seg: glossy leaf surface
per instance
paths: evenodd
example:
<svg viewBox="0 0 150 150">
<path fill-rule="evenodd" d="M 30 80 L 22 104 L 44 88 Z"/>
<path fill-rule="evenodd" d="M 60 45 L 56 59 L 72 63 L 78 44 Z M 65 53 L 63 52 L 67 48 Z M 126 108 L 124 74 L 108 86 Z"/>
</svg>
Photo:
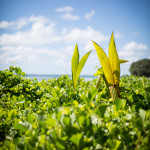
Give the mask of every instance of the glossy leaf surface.
<svg viewBox="0 0 150 150">
<path fill-rule="evenodd" d="M 104 73 L 106 77 L 107 81 L 109 85 L 109 86 L 114 85 L 114 81 L 111 67 L 109 60 L 107 56 L 103 50 L 98 44 L 93 41 L 94 46 L 96 50 L 98 57 L 103 68 Z"/>
<path fill-rule="evenodd" d="M 74 87 L 75 90 L 76 82 L 76 74 L 79 62 L 79 53 L 77 44 L 76 44 L 72 58 L 71 63 L 72 72 L 72 76 Z"/>
<path fill-rule="evenodd" d="M 75 81 L 76 83 L 82 70 L 91 52 L 90 50 L 89 52 L 84 55 L 79 62 L 77 69 L 76 76 L 76 80 Z"/>
<path fill-rule="evenodd" d="M 82 70 L 89 55 L 90 55 L 91 51 L 90 51 L 83 56 L 80 61 L 79 63 L 79 53 L 77 43 L 74 50 L 74 53 L 72 57 L 71 63 L 72 69 L 72 77 L 74 88 L 74 92 L 75 90 L 75 86 L 76 88 L 77 81 Z"/>
<path fill-rule="evenodd" d="M 120 67 L 119 58 L 117 52 L 115 43 L 114 38 L 114 37 L 113 33 L 112 33 L 109 46 L 109 60 L 111 67 L 112 72 L 115 85 L 119 84 L 120 76 Z"/>
</svg>

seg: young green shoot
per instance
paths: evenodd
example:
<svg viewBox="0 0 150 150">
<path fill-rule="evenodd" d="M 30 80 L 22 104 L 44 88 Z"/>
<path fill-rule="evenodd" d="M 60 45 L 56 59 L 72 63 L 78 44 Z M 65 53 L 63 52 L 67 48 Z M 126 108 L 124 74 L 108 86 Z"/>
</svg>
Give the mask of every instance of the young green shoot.
<svg viewBox="0 0 150 150">
<path fill-rule="evenodd" d="M 115 40 L 114 42 L 114 37 L 113 33 L 112 33 L 109 46 L 108 58 L 107 56 L 103 50 L 98 44 L 93 41 L 94 46 L 96 50 L 97 54 L 101 64 L 104 74 L 100 73 L 103 77 L 104 78 L 106 78 L 107 83 L 105 82 L 106 84 L 109 88 L 110 93 L 112 97 L 112 99 L 114 99 L 118 97 L 120 97 L 119 80 L 120 82 L 120 64 L 123 63 L 128 62 L 125 60 L 119 60 L 118 54 L 116 49 Z"/>
<path fill-rule="evenodd" d="M 79 52 L 77 44 L 76 45 L 74 51 L 74 53 L 72 57 L 71 63 L 72 73 L 72 77 L 74 88 L 74 92 L 75 90 L 75 86 L 76 88 L 77 81 L 82 70 L 84 66 L 86 61 L 92 50 L 87 53 L 82 57 L 80 61 L 79 60 Z"/>
</svg>

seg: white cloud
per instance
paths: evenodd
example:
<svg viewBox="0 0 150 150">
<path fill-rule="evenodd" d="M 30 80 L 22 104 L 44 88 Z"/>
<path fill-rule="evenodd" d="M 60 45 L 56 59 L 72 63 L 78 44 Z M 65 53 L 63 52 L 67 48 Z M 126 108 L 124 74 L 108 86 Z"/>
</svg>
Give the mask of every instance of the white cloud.
<svg viewBox="0 0 150 150">
<path fill-rule="evenodd" d="M 54 10 L 57 12 L 70 12 L 74 10 L 73 8 L 69 6 L 64 6 L 66 7 L 60 7 Z"/>
<path fill-rule="evenodd" d="M 81 43 L 86 43 L 92 40 L 94 40 L 96 42 L 103 42 L 108 40 L 109 38 L 109 37 L 96 30 L 95 30 L 91 27 L 89 26 L 84 29 L 77 28 L 73 28 L 71 31 L 64 35 L 63 39 L 64 39 L 66 43 L 76 42 Z"/>
<path fill-rule="evenodd" d="M 26 49 L 24 48 L 19 51 L 18 50 L 20 49 L 9 51 L 3 52 L 2 56 L 1 54 L 1 58 L 0 62 L 1 64 L 8 63 L 16 62 L 19 63 L 28 62 L 32 63 L 30 62 L 34 63 L 35 61 L 35 54 L 34 56 L 31 52 L 29 56 L 29 53 L 27 51 L 23 51 Z"/>
<path fill-rule="evenodd" d="M 0 28 L 10 28 L 8 27 L 14 25 L 14 22 L 11 22 L 3 21 L 1 22 L 0 23 Z"/>
<path fill-rule="evenodd" d="M 58 50 L 56 50 L 48 48 L 31 47 L 27 46 L 15 46 L 11 45 L 13 46 L 6 46 L 0 47 L 1 57 L 0 63 L 3 64 L 4 58 L 6 63 L 16 62 L 20 64 L 21 63 L 28 64 L 26 63 L 37 64 L 44 64 L 46 65 L 50 63 L 51 61 L 51 65 L 53 64 L 57 65 L 61 64 L 62 66 L 65 62 L 65 57 L 67 50 L 66 51 L 67 47 L 64 49 L 63 48 Z"/>
<path fill-rule="evenodd" d="M 50 19 L 43 16 L 35 16 L 34 15 L 30 16 L 28 19 L 27 17 L 28 22 L 32 22 L 30 23 L 37 22 L 48 23 L 52 23 Z"/>
<path fill-rule="evenodd" d="M 124 46 L 123 47 L 121 51 L 119 52 L 119 56 L 124 59 L 129 59 L 133 60 L 133 58 L 136 58 L 134 57 L 139 58 L 140 58 L 146 55 L 146 51 L 144 51 L 148 49 L 147 45 L 140 43 L 139 44 L 133 41 L 129 42 L 131 43 L 128 43 Z"/>
<path fill-rule="evenodd" d="M 67 13 L 61 16 L 61 19 L 74 21 L 77 20 L 81 19 L 80 18 L 79 16 L 70 14 L 71 13 Z"/>
<path fill-rule="evenodd" d="M 16 62 L 21 68 L 26 68 L 25 72 L 30 73 L 70 73 L 70 62 L 74 49 L 76 43 L 78 42 L 81 56 L 86 53 L 84 52 L 95 48 L 92 45 L 91 39 L 98 43 L 108 41 L 110 37 L 104 34 L 97 30 L 96 30 L 89 26 L 83 29 L 79 28 L 71 28 L 73 29 L 65 28 L 60 28 L 49 19 L 43 16 L 31 16 L 27 17 L 21 19 L 25 21 L 24 25 L 22 22 L 18 28 L 18 20 L 13 21 L 13 26 L 11 22 L 12 21 L 8 22 L 7 28 L 16 28 L 16 31 L 9 33 L 4 33 L 0 35 L 0 67 L 5 66 L 12 65 L 12 62 Z M 95 60 L 96 55 L 92 56 L 87 63 L 90 69 L 92 70 L 92 65 L 96 66 L 96 64 L 99 65 L 99 61 Z M 23 31 L 18 29 L 24 26 Z M 85 72 L 83 71 L 83 74 L 89 70 L 88 68 Z"/>
<path fill-rule="evenodd" d="M 55 8 L 55 12 L 62 12 L 66 14 L 61 15 L 61 19 L 74 21 L 77 20 L 81 19 L 80 18 L 80 17 L 76 15 L 72 15 L 70 12 L 74 11 L 74 9 L 72 7 L 68 6 L 64 7 L 60 7 L 56 9 Z"/>
<path fill-rule="evenodd" d="M 31 28 L 28 30 L 26 30 L 18 32 L 11 34 L 2 34 L 0 37 L 0 45 L 39 45 L 52 43 L 58 41 L 60 41 L 60 36 L 57 36 L 57 33 L 55 28 L 55 24 L 51 22 L 47 21 L 49 20 L 43 17 L 36 17 L 32 16 L 28 18 L 28 25 L 31 21 Z"/>
<path fill-rule="evenodd" d="M 141 59 L 148 55 L 149 57 L 150 53 L 148 52 L 147 51 L 148 48 L 147 45 L 141 43 L 137 43 L 133 41 L 129 42 L 131 43 L 128 43 L 124 46 L 123 47 L 121 51 L 119 51 L 119 54 L 118 52 L 120 59 L 125 59 L 129 61 L 129 62 L 124 65 L 124 63 L 121 68 L 122 68 L 122 74 L 129 73 L 129 69 L 131 64 L 136 61 Z"/>
<path fill-rule="evenodd" d="M 0 28 L 6 29 L 10 28 L 11 29 L 20 29 L 26 25 L 27 25 L 27 20 L 23 18 L 18 19 L 20 20 L 14 21 L 9 21 L 11 22 L 7 21 L 4 21 L 0 22 Z"/>
<path fill-rule="evenodd" d="M 67 28 L 63 28 L 61 34 L 62 32 L 62 35 L 66 34 L 68 31 L 68 29 Z"/>
<path fill-rule="evenodd" d="M 47 18 L 46 18 L 42 16 L 32 16 L 28 18 L 26 18 L 27 22 L 31 24 L 31 28 L 30 28 L 27 30 L 22 31 L 13 33 L 14 34 L 2 34 L 0 37 L 0 45 L 23 45 L 36 46 L 40 45 L 49 44 L 56 42 L 61 42 L 62 40 L 66 43 L 75 43 L 77 42 L 85 44 L 90 41 L 93 40 L 96 42 L 103 42 L 109 40 L 109 36 L 107 36 L 89 26 L 84 29 L 78 28 L 66 29 L 68 28 L 63 28 L 61 32 L 57 32 L 56 25 Z M 116 34 L 115 32 L 115 37 L 121 37 L 121 34 L 117 32 Z M 88 43 L 86 46 L 86 49 L 88 49 Z"/>
<path fill-rule="evenodd" d="M 45 23 L 51 23 L 51 21 L 47 18 L 46 18 L 43 16 L 37 16 L 31 15 L 33 16 L 21 18 L 15 21 L 1 21 L 0 24 L 0 28 L 7 29 L 16 29 L 16 30 L 20 29 L 25 26 L 29 24 L 30 23 L 40 22 Z"/>
<path fill-rule="evenodd" d="M 119 52 L 119 56 L 122 58 L 127 58 L 131 56 L 134 56 L 135 54 L 135 52 L 133 51 L 123 51 L 123 50 Z"/>
<path fill-rule="evenodd" d="M 139 44 L 133 41 L 129 42 L 131 43 L 126 44 L 123 48 L 125 50 L 144 50 L 148 49 L 147 45 L 141 43 Z"/>
<path fill-rule="evenodd" d="M 96 11 L 92 10 L 90 11 L 92 12 L 85 14 L 84 18 L 85 16 L 85 19 L 89 20 L 94 16 L 95 12 Z"/>
<path fill-rule="evenodd" d="M 86 43 L 84 47 L 85 52 L 86 51 L 89 51 L 94 49 L 92 41 L 87 43 Z"/>
</svg>

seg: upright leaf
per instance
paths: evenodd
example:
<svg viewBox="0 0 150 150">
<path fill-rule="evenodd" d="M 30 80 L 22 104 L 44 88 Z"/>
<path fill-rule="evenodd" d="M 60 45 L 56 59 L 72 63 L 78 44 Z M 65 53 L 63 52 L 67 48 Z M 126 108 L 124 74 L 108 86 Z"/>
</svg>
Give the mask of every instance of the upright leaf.
<svg viewBox="0 0 150 150">
<path fill-rule="evenodd" d="M 109 46 L 109 60 L 111 67 L 114 80 L 115 84 L 115 85 L 119 84 L 120 76 L 120 67 L 119 58 L 117 52 L 115 43 L 113 33 L 112 34 Z"/>
<path fill-rule="evenodd" d="M 76 72 L 78 67 L 79 61 L 79 53 L 77 43 L 74 50 L 74 53 L 72 57 L 71 63 L 72 71 L 72 78 L 74 86 L 74 90 L 75 90 L 76 82 Z"/>
<path fill-rule="evenodd" d="M 86 61 L 92 50 L 90 51 L 83 56 L 80 61 L 78 65 L 76 75 L 76 79 L 75 81 L 76 83 L 82 70 L 84 66 Z"/>
<path fill-rule="evenodd" d="M 93 75 L 96 76 L 98 76 L 96 83 L 96 88 L 98 88 L 100 84 L 101 79 L 103 78 L 104 74 L 103 68 L 101 67 L 102 68 L 98 68 L 97 72 Z"/>
<path fill-rule="evenodd" d="M 114 81 L 111 68 L 109 60 L 107 56 L 101 47 L 93 41 L 94 46 L 96 50 L 98 56 L 104 72 L 106 78 L 109 86 L 114 85 Z"/>
<path fill-rule="evenodd" d="M 100 84 L 101 78 L 102 80 L 102 75 L 98 75 L 98 77 L 96 83 L 96 88 L 98 89 Z"/>
</svg>

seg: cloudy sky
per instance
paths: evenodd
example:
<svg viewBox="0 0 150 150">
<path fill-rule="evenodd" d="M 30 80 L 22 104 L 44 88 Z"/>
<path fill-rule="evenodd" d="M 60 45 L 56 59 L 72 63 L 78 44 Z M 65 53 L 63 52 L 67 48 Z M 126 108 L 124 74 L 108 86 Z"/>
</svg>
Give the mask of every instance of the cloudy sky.
<svg viewBox="0 0 150 150">
<path fill-rule="evenodd" d="M 129 68 L 132 62 L 145 58 L 150 58 L 150 0 L 74 0 L 0 0 L 0 70 L 8 69 L 12 65 L 21 67 L 23 71 L 29 74 L 71 74 L 71 59 L 76 42 L 79 48 L 80 58 L 91 49 L 94 49 L 91 40 L 93 40 L 101 46 L 107 54 L 108 50 L 109 42 L 112 31 L 114 32 L 116 45 L 118 52 L 120 58 L 129 60 L 129 62 L 121 66 L 121 75 L 125 74 L 129 74 Z M 93 51 L 89 57 L 81 74 L 94 74 L 96 71 L 95 66 L 101 66 L 95 51 Z"/>
</svg>

